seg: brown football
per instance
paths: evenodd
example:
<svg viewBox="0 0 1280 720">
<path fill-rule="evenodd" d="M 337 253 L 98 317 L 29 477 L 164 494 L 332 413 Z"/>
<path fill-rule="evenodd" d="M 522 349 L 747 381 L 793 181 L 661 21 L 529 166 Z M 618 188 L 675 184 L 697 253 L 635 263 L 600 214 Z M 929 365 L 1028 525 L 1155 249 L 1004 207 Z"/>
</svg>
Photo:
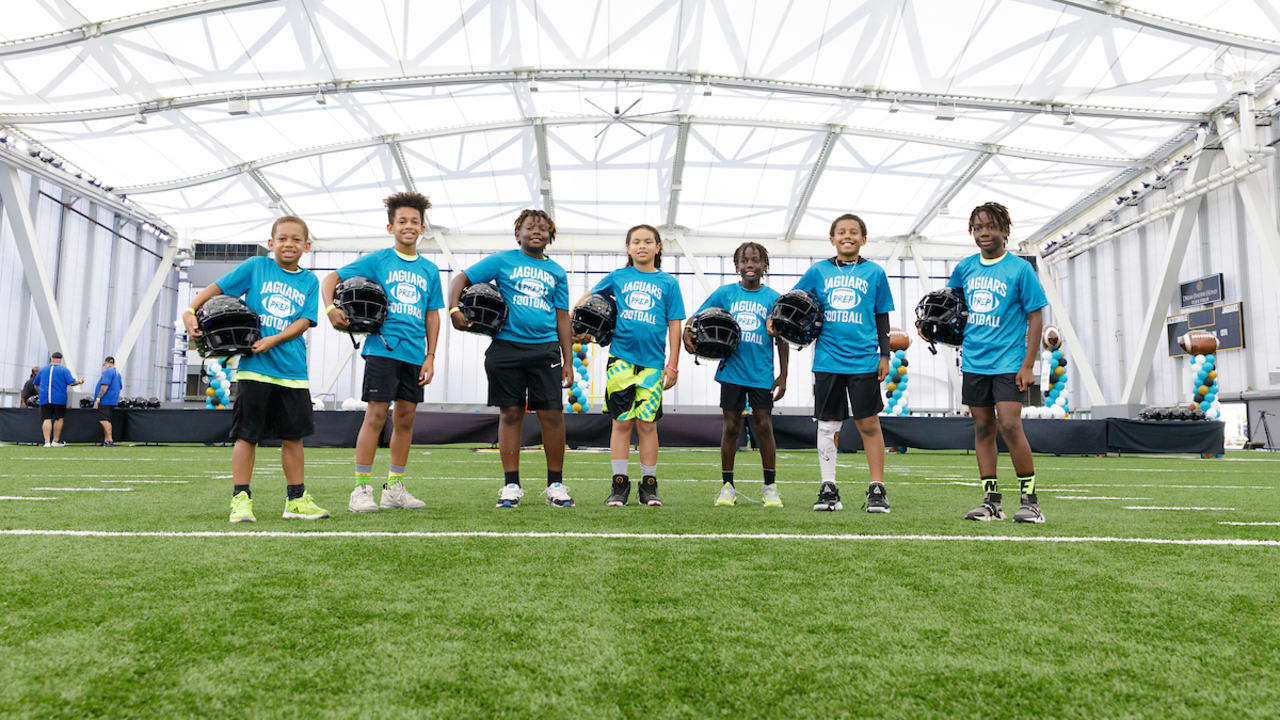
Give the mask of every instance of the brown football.
<svg viewBox="0 0 1280 720">
<path fill-rule="evenodd" d="M 1061 345 L 1061 334 L 1057 327 L 1053 325 L 1046 326 L 1042 333 L 1042 344 L 1044 349 L 1051 350 L 1058 349 Z"/>
<path fill-rule="evenodd" d="M 1180 347 L 1186 352 L 1193 355 L 1211 353 L 1216 351 L 1218 346 L 1217 338 L 1211 333 L 1203 330 L 1195 330 L 1184 334 L 1178 340 Z"/>
<path fill-rule="evenodd" d="M 888 333 L 889 337 L 890 348 L 894 351 L 901 350 L 905 350 L 909 348 L 911 341 L 910 337 L 904 330 L 897 328 L 891 328 Z"/>
</svg>

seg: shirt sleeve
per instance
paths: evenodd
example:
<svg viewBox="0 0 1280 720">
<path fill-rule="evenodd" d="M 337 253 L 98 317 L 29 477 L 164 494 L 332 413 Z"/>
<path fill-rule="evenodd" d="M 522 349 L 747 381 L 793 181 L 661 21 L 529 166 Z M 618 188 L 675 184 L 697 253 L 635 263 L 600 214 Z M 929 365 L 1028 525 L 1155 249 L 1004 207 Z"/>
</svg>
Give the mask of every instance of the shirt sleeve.
<svg viewBox="0 0 1280 720">
<path fill-rule="evenodd" d="M 465 269 L 465 273 L 470 282 L 475 283 L 481 283 L 488 282 L 497 277 L 501 270 L 502 258 L 501 254 L 496 253 L 489 255 Z"/>
<path fill-rule="evenodd" d="M 695 315 L 709 308 L 715 307 L 725 309 L 723 298 L 723 286 L 713 291 L 703 303 L 698 308 L 695 312 Z"/>
<path fill-rule="evenodd" d="M 428 294 L 426 310 L 431 311 L 443 308 L 444 304 L 439 269 L 433 265 L 434 270 L 428 278 Z"/>
<path fill-rule="evenodd" d="M 878 273 L 878 284 L 875 301 L 875 313 L 878 314 L 891 312 L 895 309 L 891 292 L 885 271 L 881 268 Z"/>
<path fill-rule="evenodd" d="M 309 270 L 302 270 L 311 274 L 311 282 L 309 282 L 303 305 L 299 312 L 298 319 L 307 319 L 312 327 L 316 326 L 318 321 L 319 291 L 319 282 Z"/>
<path fill-rule="evenodd" d="M 793 289 L 802 290 L 818 296 L 818 272 L 816 266 L 811 266 L 801 277 Z"/>
<path fill-rule="evenodd" d="M 614 297 L 616 293 L 613 281 L 615 271 L 608 274 L 597 283 L 592 289 L 592 294 L 601 294 L 610 297 Z"/>
<path fill-rule="evenodd" d="M 63 365 L 58 365 L 59 375 L 58 379 L 63 385 L 68 386 L 72 385 L 75 381 L 73 374 Z"/>
<path fill-rule="evenodd" d="M 670 285 L 671 291 L 667 293 L 667 320 L 680 320 L 686 318 L 683 299 L 679 283 L 673 276 L 669 276 L 671 279 Z"/>
<path fill-rule="evenodd" d="M 963 289 L 965 272 L 964 269 L 966 262 L 962 261 L 953 268 L 946 287 Z M 925 280 L 922 277 L 921 281 Z"/>
<path fill-rule="evenodd" d="M 216 282 L 217 287 L 225 294 L 238 298 L 247 292 L 252 282 L 253 267 L 254 258 L 245 261 L 222 276 Z"/>
<path fill-rule="evenodd" d="M 95 396 L 99 387 L 106 386 L 110 391 L 111 380 L 108 373 L 104 372 L 99 378 L 93 389 Z"/>
<path fill-rule="evenodd" d="M 371 253 L 360 257 L 344 266 L 340 268 L 336 271 L 341 280 L 346 280 L 357 276 L 369 278 L 376 282 L 381 282 L 377 277 L 377 267 L 375 254 Z"/>
<path fill-rule="evenodd" d="M 1047 298 L 1033 268 L 1027 263 L 1024 267 L 1021 277 L 1020 295 L 1023 299 L 1024 310 L 1029 313 L 1040 309 L 1048 305 Z"/>
<path fill-rule="evenodd" d="M 569 298 L 568 277 L 562 268 L 556 276 L 557 280 L 555 290 L 553 296 L 553 306 L 557 309 L 569 311 Z"/>
</svg>

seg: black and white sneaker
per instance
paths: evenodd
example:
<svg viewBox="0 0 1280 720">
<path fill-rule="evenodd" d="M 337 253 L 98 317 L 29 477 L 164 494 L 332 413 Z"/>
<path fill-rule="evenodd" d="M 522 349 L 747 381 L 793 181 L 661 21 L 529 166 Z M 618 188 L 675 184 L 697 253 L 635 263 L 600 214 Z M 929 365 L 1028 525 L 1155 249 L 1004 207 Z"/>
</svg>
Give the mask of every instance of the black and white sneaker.
<svg viewBox="0 0 1280 720">
<path fill-rule="evenodd" d="M 976 508 L 968 513 L 965 517 L 966 520 L 970 520 L 987 522 L 991 521 L 1004 520 L 1006 517 L 1001 508 L 1001 504 L 1002 494 L 997 492 L 989 492 L 984 494 L 983 503 Z"/>
<path fill-rule="evenodd" d="M 639 501 L 641 505 L 650 506 L 662 506 L 662 502 L 657 492 L 657 481 L 655 476 L 644 476 L 639 487 Z"/>
<path fill-rule="evenodd" d="M 834 482 L 823 482 L 817 500 L 812 507 L 816 511 L 836 511 L 843 510 L 843 506 L 841 502 L 839 492 Z"/>
<path fill-rule="evenodd" d="M 631 488 L 631 484 L 629 478 L 625 475 L 613 475 L 611 490 L 610 494 L 606 501 L 606 506 L 613 507 L 621 507 L 627 504 Z"/>
<path fill-rule="evenodd" d="M 890 509 L 885 488 L 882 482 L 871 482 L 866 493 L 866 498 L 863 508 L 869 513 L 875 513 L 886 514 L 890 513 Z"/>
<path fill-rule="evenodd" d="M 1021 495 L 1021 506 L 1014 516 L 1014 521 L 1020 523 L 1044 523 L 1045 520 L 1038 504 L 1038 496 L 1034 493 Z"/>
</svg>

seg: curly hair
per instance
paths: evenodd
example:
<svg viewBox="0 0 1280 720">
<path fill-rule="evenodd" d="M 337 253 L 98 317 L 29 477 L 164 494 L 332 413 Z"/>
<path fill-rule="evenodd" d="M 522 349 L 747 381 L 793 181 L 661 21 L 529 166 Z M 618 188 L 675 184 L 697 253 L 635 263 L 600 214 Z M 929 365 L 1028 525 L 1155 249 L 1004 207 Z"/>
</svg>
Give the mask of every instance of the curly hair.
<svg viewBox="0 0 1280 720">
<path fill-rule="evenodd" d="M 998 229 L 1006 235 L 1010 234 L 1012 224 L 1008 209 L 1004 206 L 996 202 L 988 202 L 974 208 L 969 216 L 968 229 L 971 233 L 975 229 L 979 214 L 985 211 L 994 221 Z"/>
<path fill-rule="evenodd" d="M 743 243 L 736 248 L 733 254 L 733 260 L 735 269 L 740 261 L 744 252 L 748 249 L 755 249 L 760 256 L 763 267 L 763 272 L 767 274 L 769 269 L 769 257 L 768 252 L 763 245 L 756 242 L 752 242 L 748 241 Z"/>
<path fill-rule="evenodd" d="M 554 222 L 545 210 L 537 209 L 524 209 L 517 218 L 514 223 L 514 228 L 517 233 L 527 217 L 539 218 L 545 220 L 549 229 L 549 242 L 554 242 L 556 235 L 556 226 Z"/>
<path fill-rule="evenodd" d="M 828 236 L 834 238 L 834 233 L 839 222 L 843 220 L 853 220 L 857 222 L 860 227 L 862 236 L 867 238 L 867 228 L 865 222 L 856 214 L 846 213 L 836 218 L 831 224 Z"/>
<path fill-rule="evenodd" d="M 418 210 L 421 218 L 425 225 L 425 219 L 426 210 L 432 207 L 428 197 L 416 192 L 399 192 L 384 199 L 383 203 L 387 210 L 388 223 L 393 225 L 396 210 L 401 207 L 408 207 Z"/>
<path fill-rule="evenodd" d="M 654 262 L 655 269 L 660 269 L 662 256 L 661 247 L 662 242 L 660 234 L 656 228 L 647 224 L 640 224 L 630 228 L 627 232 L 624 248 L 629 245 L 632 234 L 637 230 L 646 229 L 653 233 L 656 242 L 658 247 Z M 633 258 L 628 254 L 626 266 L 633 266 L 634 262 Z"/>
</svg>

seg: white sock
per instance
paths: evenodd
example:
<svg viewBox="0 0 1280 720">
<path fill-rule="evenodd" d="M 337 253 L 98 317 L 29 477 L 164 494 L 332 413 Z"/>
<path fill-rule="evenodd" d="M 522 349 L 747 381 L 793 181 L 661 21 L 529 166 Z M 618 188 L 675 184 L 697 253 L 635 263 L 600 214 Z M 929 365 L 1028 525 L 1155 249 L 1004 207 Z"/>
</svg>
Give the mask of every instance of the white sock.
<svg viewBox="0 0 1280 720">
<path fill-rule="evenodd" d="M 628 475 L 628 469 L 629 459 L 611 459 L 612 475 Z"/>
<path fill-rule="evenodd" d="M 834 483 L 836 478 L 836 452 L 835 437 L 842 425 L 841 421 L 820 421 L 818 422 L 817 439 L 817 446 L 821 479 L 823 483 L 830 482 Z"/>
<path fill-rule="evenodd" d="M 642 478 L 651 476 L 656 477 L 656 464 L 651 466 L 647 466 L 641 463 L 641 470 Z"/>
</svg>

